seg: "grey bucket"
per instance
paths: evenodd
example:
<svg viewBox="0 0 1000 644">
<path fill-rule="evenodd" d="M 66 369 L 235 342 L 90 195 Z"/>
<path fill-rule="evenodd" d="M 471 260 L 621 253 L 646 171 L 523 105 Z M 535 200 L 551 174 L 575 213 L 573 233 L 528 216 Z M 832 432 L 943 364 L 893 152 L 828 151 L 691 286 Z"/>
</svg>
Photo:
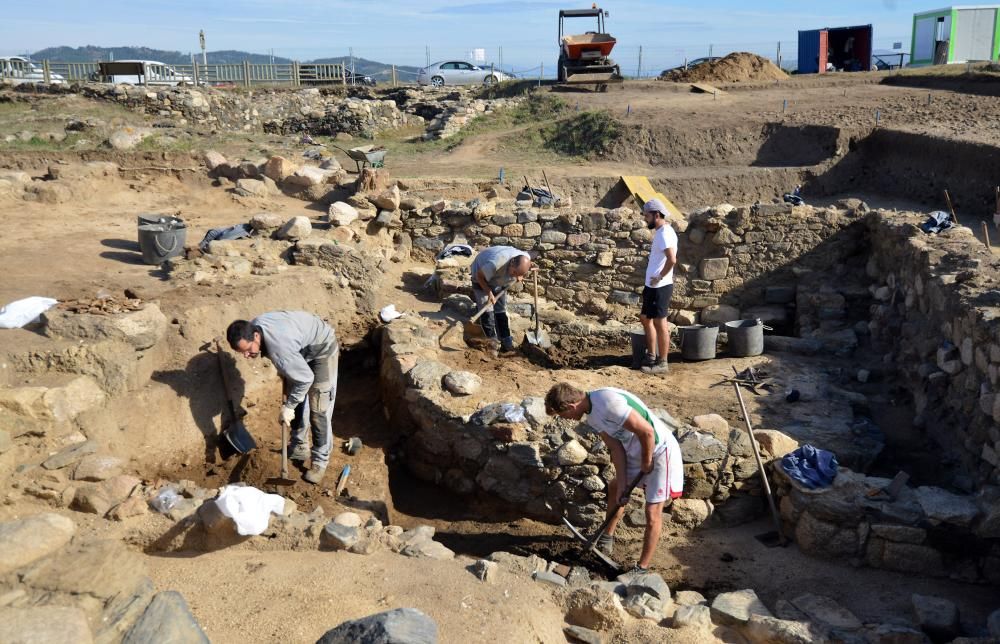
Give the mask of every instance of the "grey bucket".
<svg viewBox="0 0 1000 644">
<path fill-rule="evenodd" d="M 686 360 L 708 360 L 716 357 L 716 347 L 719 329 L 715 326 L 695 325 L 679 326 L 681 355 Z"/>
<path fill-rule="evenodd" d="M 159 224 L 163 224 L 177 227 L 178 226 L 184 227 L 183 220 L 174 216 L 154 214 L 141 214 L 137 216 L 137 226 Z"/>
<path fill-rule="evenodd" d="M 728 339 L 728 352 L 731 357 L 746 357 L 762 355 L 764 346 L 763 332 L 765 327 L 762 321 L 758 319 L 745 319 L 726 322 L 725 327 Z"/>
<path fill-rule="evenodd" d="M 174 220 L 163 223 L 154 223 L 142 224 L 138 226 L 138 241 L 144 263 L 151 265 L 158 265 L 171 258 L 178 256 L 183 252 L 186 238 L 186 227 L 182 220 L 174 218 L 169 218 Z"/>
</svg>

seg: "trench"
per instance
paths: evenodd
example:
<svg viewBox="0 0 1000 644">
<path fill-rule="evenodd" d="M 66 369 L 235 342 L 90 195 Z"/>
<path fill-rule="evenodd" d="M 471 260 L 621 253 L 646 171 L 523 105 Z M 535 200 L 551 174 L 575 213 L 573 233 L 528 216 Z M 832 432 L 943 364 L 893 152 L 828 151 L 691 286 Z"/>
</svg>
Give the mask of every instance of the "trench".
<svg viewBox="0 0 1000 644">
<path fill-rule="evenodd" d="M 996 148 L 935 140 L 899 132 L 879 131 L 858 137 L 822 128 L 764 130 L 751 147 L 737 146 L 735 152 L 708 159 L 709 165 L 651 171 L 653 182 L 686 210 L 721 202 L 748 203 L 771 200 L 801 182 L 807 203 L 825 204 L 861 194 L 884 208 L 913 208 L 915 204 L 933 203 L 944 183 L 937 159 L 947 156 L 957 171 L 947 175 L 960 209 L 985 203 L 989 176 L 1000 173 L 1000 157 Z M 527 519 L 518 508 L 485 496 L 462 496 L 416 477 L 407 467 L 404 432 L 383 417 L 375 341 L 343 351 L 334 424 L 335 444 L 325 486 L 316 489 L 301 482 L 281 492 L 307 511 L 319 505 L 329 514 L 352 507 L 370 510 L 387 521 L 409 528 L 422 523 L 436 526 L 438 541 L 461 554 L 481 557 L 498 550 L 579 563 L 576 547 L 563 528 Z M 851 412 L 878 428 L 885 447 L 863 469 L 867 474 L 891 477 L 901 470 L 911 475 L 911 485 L 949 485 L 958 470 L 942 466 L 933 441 L 912 423 L 915 413 L 911 394 L 888 378 L 873 358 L 880 351 L 866 339 L 850 359 L 813 358 L 811 370 L 835 375 L 841 384 L 866 395 L 869 401 Z M 164 478 L 188 478 L 208 488 L 238 480 L 268 490 L 267 480 L 279 471 L 278 429 L 272 426 L 257 437 L 262 448 L 247 457 L 162 472 Z M 611 366 L 627 367 L 632 360 L 626 336 L 598 341 L 565 335 L 537 366 L 554 369 L 597 370 Z M 612 177 L 579 177 L 563 180 L 576 200 L 607 205 L 621 202 Z M 715 592 L 740 588 L 740 577 L 723 567 L 690 587 Z M 691 534 L 674 533 L 675 538 L 723 540 L 746 534 L 737 525 Z M 861 295 L 849 305 L 847 325 L 865 321 L 871 298 Z M 328 492 L 344 464 L 351 464 L 351 478 L 345 495 L 335 498 Z M 863 274 L 868 249 L 862 249 L 836 278 Z M 337 444 L 350 436 L 360 437 L 366 447 L 358 456 L 347 457 Z M 252 412 L 266 418 L 276 415 L 276 403 L 259 402 Z M 850 375 L 863 367 L 877 375 L 867 385 L 854 382 Z M 781 334 L 796 336 L 796 313 L 793 306 Z M 688 368 L 678 352 L 669 356 L 680 378 Z M 706 410 L 681 407 L 675 413 L 686 417 Z M 641 534 L 641 526 L 625 526 L 633 537 Z M 685 579 L 679 570 L 664 575 L 678 581 Z M 596 561 L 584 561 L 595 572 L 602 569 Z M 783 158 L 797 163 L 776 165 Z"/>
</svg>

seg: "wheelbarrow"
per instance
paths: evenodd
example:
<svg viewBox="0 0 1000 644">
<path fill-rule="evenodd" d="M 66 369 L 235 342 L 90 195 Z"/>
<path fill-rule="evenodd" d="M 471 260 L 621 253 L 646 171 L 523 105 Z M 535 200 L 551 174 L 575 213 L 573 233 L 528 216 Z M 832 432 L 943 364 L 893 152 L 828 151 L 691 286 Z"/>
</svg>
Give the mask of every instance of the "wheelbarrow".
<svg viewBox="0 0 1000 644">
<path fill-rule="evenodd" d="M 369 145 L 346 149 L 332 145 L 346 154 L 355 161 L 357 168 L 357 173 L 359 174 L 364 167 L 380 168 L 384 167 L 384 161 L 387 150 L 383 147 L 379 146 Z"/>
</svg>

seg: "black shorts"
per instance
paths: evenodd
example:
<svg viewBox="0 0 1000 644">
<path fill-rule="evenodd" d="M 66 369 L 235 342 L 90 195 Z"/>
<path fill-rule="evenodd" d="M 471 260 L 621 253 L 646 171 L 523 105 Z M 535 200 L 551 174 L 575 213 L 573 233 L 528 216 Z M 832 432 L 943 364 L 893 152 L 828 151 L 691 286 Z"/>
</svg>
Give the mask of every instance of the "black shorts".
<svg viewBox="0 0 1000 644">
<path fill-rule="evenodd" d="M 643 290 L 642 297 L 641 315 L 650 319 L 667 318 L 669 305 L 672 295 L 673 283 L 655 288 L 645 286 Z"/>
</svg>

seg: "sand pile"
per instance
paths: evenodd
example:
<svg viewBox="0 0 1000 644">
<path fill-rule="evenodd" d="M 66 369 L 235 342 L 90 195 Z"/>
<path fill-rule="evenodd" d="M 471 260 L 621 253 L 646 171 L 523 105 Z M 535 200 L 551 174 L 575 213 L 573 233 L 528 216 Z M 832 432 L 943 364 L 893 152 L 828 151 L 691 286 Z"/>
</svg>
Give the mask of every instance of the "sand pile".
<svg viewBox="0 0 1000 644">
<path fill-rule="evenodd" d="M 686 69 L 669 70 L 662 72 L 660 79 L 678 82 L 741 82 L 763 80 L 775 80 L 789 78 L 786 73 L 767 59 L 748 52 L 735 52 L 717 60 Z"/>
</svg>

